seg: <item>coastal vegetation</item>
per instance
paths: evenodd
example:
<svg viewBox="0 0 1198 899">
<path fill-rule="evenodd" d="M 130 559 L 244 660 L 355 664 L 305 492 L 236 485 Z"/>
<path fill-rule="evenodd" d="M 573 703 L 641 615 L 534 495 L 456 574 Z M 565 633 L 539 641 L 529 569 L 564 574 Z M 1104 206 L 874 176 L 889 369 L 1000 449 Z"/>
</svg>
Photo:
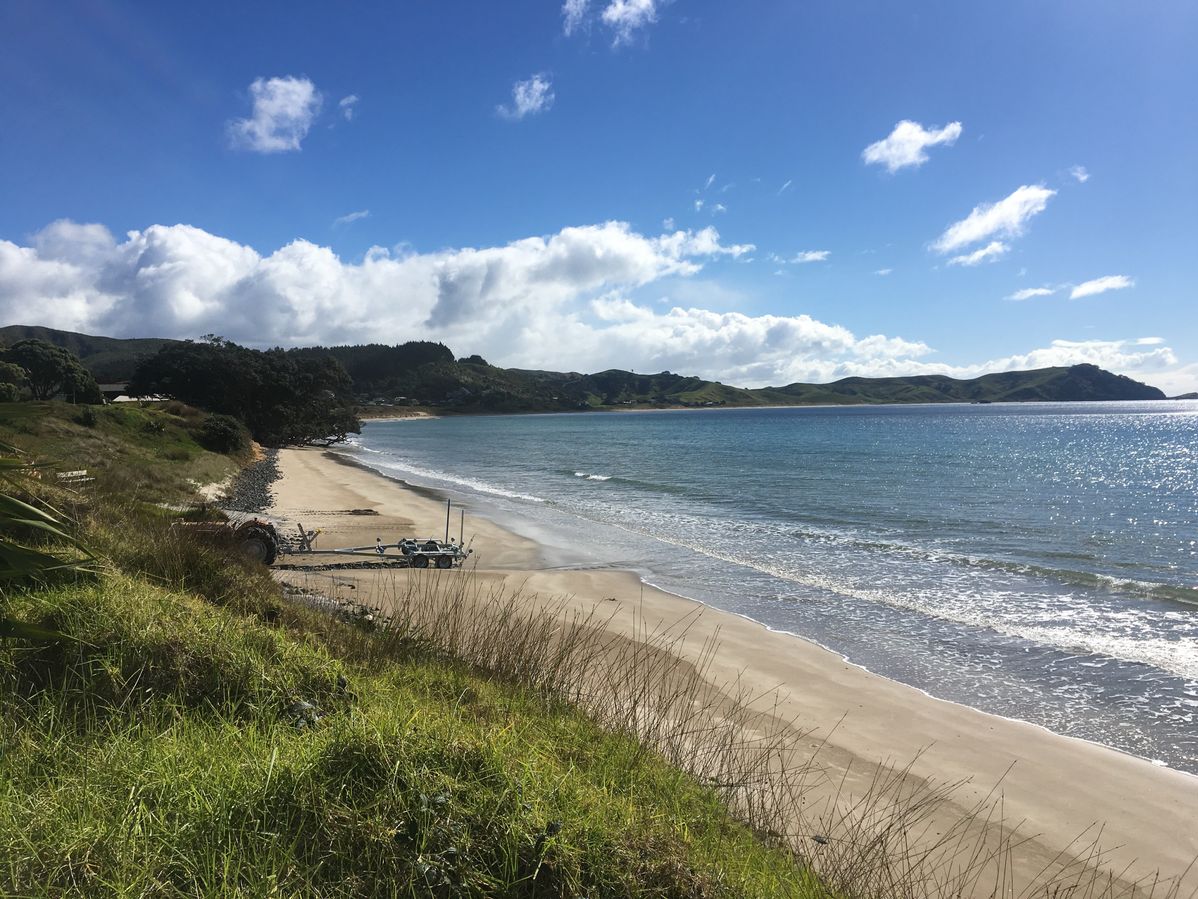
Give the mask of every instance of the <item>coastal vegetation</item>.
<svg viewBox="0 0 1198 899">
<path fill-rule="evenodd" d="M 453 351 L 438 342 L 414 341 L 394 346 L 380 344 L 273 350 L 287 359 L 326 367 L 331 357 L 345 373 L 349 382 L 336 381 L 339 398 L 349 395 L 364 406 L 435 406 L 445 411 L 494 413 L 639 408 L 908 403 L 974 403 L 1049 401 L 1149 400 L 1166 398 L 1160 390 L 1089 364 L 990 374 L 967 380 L 935 375 L 882 378 L 846 378 L 827 384 L 798 384 L 748 389 L 669 372 L 645 374 L 614 370 L 590 374 L 503 368 L 491 365 L 478 355 L 455 359 Z M 13 340 L 33 332 L 81 352 L 84 364 L 126 381 L 142 366 L 147 364 L 147 345 L 171 358 L 172 341 L 118 340 L 19 326 L 0 328 L 0 340 Z M 146 391 L 163 382 L 142 377 L 133 386 Z M 202 406 L 201 397 L 177 397 Z M 227 413 L 231 403 L 221 408 L 204 406 Z M 191 354 L 204 344 L 189 344 Z"/>
<path fill-rule="evenodd" d="M 198 342 L 186 341 L 169 343 L 138 363 L 127 388 L 135 396 L 165 396 L 242 422 L 258 442 L 271 446 L 338 443 L 359 430 L 351 380 L 339 362 L 327 353 L 307 353 L 277 349 L 261 351 L 244 347 L 210 334 Z"/>
</svg>

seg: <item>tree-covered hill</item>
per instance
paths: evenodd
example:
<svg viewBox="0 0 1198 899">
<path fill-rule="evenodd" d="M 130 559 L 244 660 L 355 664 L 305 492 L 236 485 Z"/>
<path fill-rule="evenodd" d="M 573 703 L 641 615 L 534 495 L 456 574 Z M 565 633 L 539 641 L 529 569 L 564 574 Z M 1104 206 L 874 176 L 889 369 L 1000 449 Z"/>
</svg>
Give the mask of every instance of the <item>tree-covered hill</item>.
<svg viewBox="0 0 1198 899">
<path fill-rule="evenodd" d="M 414 341 L 393 346 L 380 344 L 304 348 L 290 351 L 296 358 L 333 356 L 351 377 L 353 393 L 363 404 L 428 405 L 460 412 L 494 412 L 566 411 L 598 408 L 976 402 L 1071 401 L 1164 399 L 1160 390 L 1088 364 L 992 374 L 965 380 L 936 375 L 883 378 L 846 378 L 827 384 L 796 383 L 778 387 L 747 389 L 669 372 L 642 374 L 614 369 L 591 374 L 498 368 L 477 356 L 456 359 L 451 349 L 437 342 Z M 175 341 L 147 338 L 124 340 L 23 326 L 0 328 L 0 344 L 34 336 L 73 350 L 100 381 L 128 379 L 142 360 Z"/>
</svg>

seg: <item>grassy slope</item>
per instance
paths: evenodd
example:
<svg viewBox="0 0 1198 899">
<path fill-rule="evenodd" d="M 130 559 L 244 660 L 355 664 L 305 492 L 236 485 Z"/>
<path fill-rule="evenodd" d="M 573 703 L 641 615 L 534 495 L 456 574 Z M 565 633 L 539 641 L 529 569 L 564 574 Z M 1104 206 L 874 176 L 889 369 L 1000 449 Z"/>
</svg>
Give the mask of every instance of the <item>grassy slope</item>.
<svg viewBox="0 0 1198 899">
<path fill-rule="evenodd" d="M 168 492 L 186 478 L 157 462 L 153 443 L 122 419 L 96 428 L 122 458 L 148 457 L 152 484 L 109 493 L 86 512 L 86 537 L 106 560 L 104 573 L 89 580 L 0 597 L 14 616 L 58 629 L 78 641 L 52 647 L 0 642 L 0 894 L 431 896 L 816 896 L 789 858 L 731 820 L 713 793 L 624 737 L 605 733 L 569 707 L 466 666 L 413 641 L 386 643 L 383 636 L 282 601 L 268 573 L 165 528 L 162 515 L 129 496 Z M 45 428 L 57 452 L 83 459 L 94 436 L 63 428 L 63 410 L 45 410 L 26 430 Z M 310 702 L 321 718 L 313 724 L 293 704 Z M 185 443 L 182 431 L 165 439 Z"/>
<path fill-rule="evenodd" d="M 194 433 L 205 414 L 177 403 L 143 407 L 132 404 L 119 404 L 100 407 L 77 407 L 58 402 L 0 404 L 0 441 L 19 447 L 41 460 L 56 462 L 61 470 L 87 470 L 102 489 L 135 494 L 141 499 L 155 501 L 184 499 L 199 485 L 220 481 L 239 470 L 236 460 L 208 451 L 195 442 Z M 84 424 L 87 408 L 95 415 L 95 424 Z"/>
</svg>

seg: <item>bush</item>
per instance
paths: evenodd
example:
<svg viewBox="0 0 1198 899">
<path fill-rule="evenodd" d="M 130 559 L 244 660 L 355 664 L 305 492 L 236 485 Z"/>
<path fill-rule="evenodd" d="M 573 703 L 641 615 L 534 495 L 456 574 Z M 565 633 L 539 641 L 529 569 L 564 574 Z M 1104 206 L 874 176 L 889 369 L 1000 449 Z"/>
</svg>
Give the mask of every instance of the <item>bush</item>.
<svg viewBox="0 0 1198 899">
<path fill-rule="evenodd" d="M 93 428 L 97 426 L 98 422 L 98 418 L 94 410 L 90 407 L 84 407 L 74 418 L 75 423 L 88 428 Z"/>
<path fill-rule="evenodd" d="M 250 435 L 244 426 L 236 419 L 229 415 L 213 414 L 206 418 L 196 434 L 196 441 L 207 449 L 224 454 L 230 454 L 246 450 L 250 443 Z"/>
</svg>

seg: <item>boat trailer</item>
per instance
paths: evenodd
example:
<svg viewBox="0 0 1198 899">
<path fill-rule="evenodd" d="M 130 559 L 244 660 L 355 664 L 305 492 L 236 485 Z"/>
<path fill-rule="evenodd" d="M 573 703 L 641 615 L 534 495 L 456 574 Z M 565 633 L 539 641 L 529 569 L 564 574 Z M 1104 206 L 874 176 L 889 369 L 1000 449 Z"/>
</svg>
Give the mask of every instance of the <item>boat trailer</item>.
<svg viewBox="0 0 1198 899">
<path fill-rule="evenodd" d="M 270 566 L 283 556 L 288 557 L 286 568 L 308 567 L 293 563 L 294 556 L 348 556 L 371 560 L 387 567 L 434 568 L 443 570 L 461 566 L 473 551 L 464 541 L 464 511 L 461 512 L 459 538 L 455 541 L 449 535 L 452 502 L 447 500 L 445 539 L 405 537 L 388 544 L 380 537 L 371 545 L 326 549 L 316 546 L 321 530 L 308 530 L 299 522 L 296 532 L 281 532 L 274 522 L 258 516 L 248 517 L 240 521 L 202 522 L 175 521 L 171 528 L 230 540 L 248 558 Z M 377 567 L 364 562 L 349 565 L 353 567 Z"/>
<path fill-rule="evenodd" d="M 418 569 L 436 568 L 443 570 L 461 566 L 473 551 L 464 542 L 464 511 L 461 512 L 459 537 L 456 541 L 450 537 L 449 530 L 453 502 L 447 499 L 445 536 L 443 540 L 433 537 L 425 539 L 409 537 L 387 543 L 379 536 L 373 545 L 325 549 L 315 546 L 321 530 L 306 530 L 301 523 L 297 523 L 297 533 L 276 538 L 278 554 L 290 556 L 316 555 L 349 556 L 367 558 L 388 563 L 388 567 L 408 567 Z"/>
</svg>

